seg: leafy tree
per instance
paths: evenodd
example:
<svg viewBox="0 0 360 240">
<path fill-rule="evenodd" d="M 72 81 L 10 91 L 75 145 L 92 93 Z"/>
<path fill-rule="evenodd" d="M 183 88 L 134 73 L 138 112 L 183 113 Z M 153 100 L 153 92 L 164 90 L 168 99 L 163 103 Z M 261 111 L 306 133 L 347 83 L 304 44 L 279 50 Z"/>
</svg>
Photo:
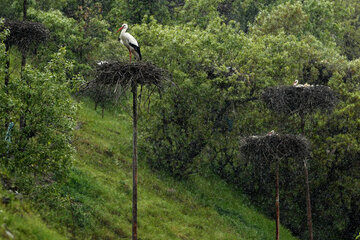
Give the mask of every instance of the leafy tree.
<svg viewBox="0 0 360 240">
<path fill-rule="evenodd" d="M 294 3 L 288 2 L 287 3 L 278 5 L 270 11 L 263 11 L 257 16 L 254 24 L 251 28 L 251 32 L 257 35 L 264 34 L 273 34 L 275 35 L 281 32 L 294 35 L 299 35 L 303 34 L 304 29 L 308 20 L 308 16 L 303 9 L 303 5 L 299 2 Z"/>
<path fill-rule="evenodd" d="M 89 62 L 94 61 L 97 55 L 97 51 L 102 42 L 106 41 L 110 34 L 111 33 L 107 30 L 108 26 L 107 22 L 90 9 L 86 9 L 80 12 L 82 19 L 79 23 L 75 19 L 66 17 L 58 10 L 56 10 L 45 12 L 33 9 L 29 9 L 29 17 L 44 24 L 51 32 L 50 40 L 50 46 L 44 50 L 46 54 L 43 54 L 45 58 L 49 55 L 48 51 L 52 52 L 56 52 L 58 47 L 64 45 L 68 48 L 67 57 L 78 61 L 75 61 L 75 72 L 81 72 L 87 77 L 90 73 L 91 68 Z"/>
<path fill-rule="evenodd" d="M 106 18 L 113 27 L 121 26 L 125 22 L 129 24 L 140 24 L 145 16 L 152 16 L 158 21 L 163 24 L 168 24 L 173 16 L 170 15 L 176 15 L 173 13 L 171 13 L 172 9 L 177 6 L 178 1 L 166 0 L 153 0 L 149 1 L 139 0 L 117 0 L 112 2 L 112 6 L 110 11 Z"/>
<path fill-rule="evenodd" d="M 12 19 L 20 19 L 22 11 L 23 3 L 23 1 L 21 0 L 14 0 L 16 1 L 8 0 L 1 0 L 1 2 L 0 2 L 2 7 L 0 10 L 0 16 Z"/>
<path fill-rule="evenodd" d="M 187 0 L 182 8 L 180 12 L 180 18 L 182 22 L 189 23 L 194 26 L 198 26 L 201 28 L 206 28 L 211 22 L 211 24 L 215 24 L 217 26 L 221 26 L 222 22 L 218 19 L 219 17 L 219 13 L 217 10 L 218 5 L 223 1 L 221 0 L 213 0 L 209 1 L 201 0 L 197 1 L 193 0 Z M 212 19 L 217 19 L 218 21 L 219 22 L 212 21 Z"/>
<path fill-rule="evenodd" d="M 47 160 L 51 152 L 45 143 L 47 135 L 55 138 L 55 129 L 38 110 L 42 104 L 40 100 L 35 104 L 32 99 L 44 99 L 44 105 L 53 106 L 60 111 L 61 102 L 55 90 L 65 85 L 69 88 L 78 81 L 52 85 L 43 79 L 51 77 L 48 63 L 61 46 L 67 46 L 66 59 L 74 60 L 73 67 L 76 73 L 80 72 L 90 78 L 93 61 L 127 57 L 114 33 L 119 25 L 125 22 L 131 23 L 130 30 L 140 43 L 144 58 L 171 72 L 176 86 L 152 97 L 149 107 L 151 115 L 144 112 L 143 120 L 147 122 L 141 140 L 149 139 L 153 142 L 143 142 L 141 154 L 156 168 L 164 169 L 177 176 L 190 174 L 208 167 L 241 189 L 270 216 L 272 203 L 265 196 L 272 193 L 271 174 L 255 165 L 242 160 L 237 149 L 239 136 L 267 133 L 277 120 L 256 100 L 263 89 L 270 86 L 291 84 L 296 78 L 302 83 L 328 85 L 337 92 L 341 103 L 330 116 L 324 116 L 316 113 L 305 122 L 305 129 L 314 148 L 312 162 L 310 166 L 315 237 L 322 239 L 352 239 L 359 230 L 355 223 L 359 217 L 359 183 L 358 164 L 359 68 L 359 2 L 355 0 L 344 1 L 316 0 L 295 1 L 275 0 L 214 0 L 210 1 L 176 0 L 137 1 L 123 0 L 109 1 L 37 0 L 28 2 L 28 19 L 44 23 L 51 32 L 51 40 L 47 46 L 39 48 L 36 57 L 28 55 L 28 65 L 24 71 L 24 78 L 31 83 L 31 88 L 22 85 L 16 73 L 12 74 L 13 82 L 8 93 L 2 90 L 0 94 L 0 115 L 5 116 L 5 111 L 15 123 L 24 110 L 33 108 L 39 116 L 29 113 L 31 123 L 25 132 L 15 126 L 11 154 L 18 142 L 35 159 L 39 159 L 40 149 L 44 147 Z M 281 167 L 280 180 L 283 213 L 281 221 L 300 237 L 306 236 L 303 191 L 303 178 L 289 178 L 297 171 L 290 160 Z M 1 0 L 0 16 L 21 19 L 23 0 L 12 1 Z M 297 134 L 300 119 L 294 116 L 278 125 L 275 129 Z M 9 169 L 14 169 L 15 156 L 31 166 L 35 162 L 19 154 L 7 159 Z M 52 104 L 43 84 L 54 94 L 56 104 Z M 48 134 L 37 127 L 51 126 Z M 27 139 L 31 140 L 35 150 L 31 153 Z M 7 152 L 6 144 L 1 142 L 1 152 Z M 3 45 L 0 45 L 0 62 L 4 63 L 2 52 Z M 17 51 L 12 50 L 15 61 L 19 61 Z M 0 77 L 4 71 L 4 64 L 0 64 Z M 144 88 L 144 94 L 152 92 L 152 88 Z M 56 163 L 51 163 L 49 168 L 55 169 Z M 59 130 L 67 136 L 71 132 Z M 59 155 L 68 156 L 63 151 Z M 37 137 L 31 137 L 35 132 Z"/>
<path fill-rule="evenodd" d="M 254 21 L 257 15 L 263 10 L 268 9 L 282 1 L 274 0 L 260 0 L 255 1 L 229 0 L 225 0 L 220 3 L 218 7 L 218 12 L 225 17 L 227 21 L 233 20 L 241 24 L 241 27 L 243 31 L 247 32 L 249 27 Z"/>
<path fill-rule="evenodd" d="M 15 176 L 22 176 L 33 175 L 38 181 L 64 178 L 67 174 L 67 170 L 71 164 L 72 154 L 73 150 L 70 143 L 71 137 L 71 131 L 75 123 L 75 115 L 77 106 L 71 98 L 68 75 L 71 71 L 72 65 L 64 58 L 66 50 L 62 48 L 43 69 L 36 69 L 30 66 L 25 67 L 22 78 L 13 76 L 13 81 L 10 82 L 8 94 L 4 94 L 3 89 L 1 95 L 5 101 L 2 104 L 0 115 L 6 114 L 10 121 L 17 122 L 17 120 L 25 111 L 27 118 L 27 125 L 21 129 L 16 124 L 12 134 L 12 143 L 7 143 L 2 140 L 0 147 L 2 153 L 7 153 L 1 155 L 3 165 Z"/>
<path fill-rule="evenodd" d="M 6 48 L 4 42 L 5 39 L 8 34 L 8 30 L 4 29 L 4 30 L 0 32 L 0 62 L 3 63 L 6 61 Z M 4 75 L 5 77 L 5 67 L 2 63 L 0 66 L 0 75 L 2 76 Z M 1 19 L 0 17 L 0 27 L 2 27 L 4 23 L 4 19 Z"/>
<path fill-rule="evenodd" d="M 269 10 L 264 11 L 259 14 L 251 28 L 251 32 L 258 35 L 261 34 L 277 34 L 283 30 L 286 34 L 291 34 L 300 37 L 310 34 L 325 44 L 334 44 L 337 39 L 342 39 L 342 35 L 338 25 L 336 23 L 334 10 L 334 5 L 332 2 L 325 0 L 319 1 L 307 0 L 302 3 L 298 2 L 287 2 L 279 5 Z"/>
<path fill-rule="evenodd" d="M 337 24 L 341 30 L 343 38 L 337 38 L 337 45 L 341 48 L 341 52 L 346 55 L 349 60 L 354 60 L 360 57 L 360 44 L 358 39 L 360 38 L 359 32 L 360 22 L 358 17 L 360 13 L 360 5 L 359 1 L 353 0 L 348 1 L 334 1 L 334 10 Z"/>
<path fill-rule="evenodd" d="M 271 192 L 272 186 L 268 184 L 272 176 L 252 164 L 245 163 L 238 157 L 237 140 L 239 135 L 250 135 L 267 131 L 275 119 L 254 100 L 265 87 L 281 84 L 290 84 L 297 78 L 303 83 L 328 85 L 346 99 L 345 92 L 355 91 L 354 82 L 345 79 L 357 76 L 356 66 L 349 71 L 346 60 L 339 54 L 334 44 L 335 39 L 324 39 L 324 35 L 313 36 L 311 31 L 319 31 L 309 26 L 309 21 L 313 14 L 299 3 L 281 5 L 274 10 L 271 15 L 263 15 L 270 18 L 262 23 L 261 17 L 252 27 L 251 33 L 246 35 L 239 30 L 239 25 L 230 22 L 226 25 L 218 18 L 211 21 L 207 26 L 205 32 L 195 25 L 185 26 L 162 26 L 153 21 L 132 28 L 142 45 L 144 55 L 172 71 L 180 91 L 168 91 L 162 97 L 163 101 L 154 99 L 152 105 L 158 114 L 154 114 L 148 121 L 146 132 L 143 137 L 159 144 L 145 146 L 144 153 L 153 166 L 167 170 L 177 176 L 199 170 L 199 166 L 206 164 L 206 158 L 210 157 L 213 170 L 241 188 L 249 194 L 252 200 L 264 209 L 271 209 L 272 203 L 263 197 Z M 350 219 L 356 219 L 358 208 L 352 200 L 346 207 L 340 200 L 336 203 L 330 203 L 332 211 L 324 210 L 324 197 L 332 192 L 341 195 L 337 179 L 332 184 L 334 190 L 323 191 L 325 185 L 330 183 L 331 175 L 327 167 L 327 154 L 319 155 L 317 151 L 324 152 L 333 142 L 324 147 L 325 139 L 329 139 L 330 133 L 321 123 L 326 119 L 330 119 L 339 126 L 339 119 L 349 119 L 341 109 L 339 115 L 335 115 L 338 110 L 326 118 L 316 114 L 304 125 L 315 148 L 310 173 L 310 179 L 313 183 L 312 194 L 315 236 L 321 239 L 334 237 L 343 238 L 346 234 L 353 235 L 356 231 L 351 228 Z M 292 164 L 284 163 L 280 176 L 281 191 L 284 195 L 282 222 L 291 228 L 295 234 L 306 236 L 306 226 L 305 201 L 302 176 L 291 178 L 297 170 Z M 298 134 L 299 118 L 294 117 L 282 122 L 277 128 Z M 337 223 L 330 216 L 336 209 L 347 209 L 340 213 L 345 217 Z M 290 11 L 297 16 L 286 25 L 286 20 L 276 17 L 280 16 L 287 17 L 282 11 Z M 356 159 L 355 155 L 346 156 L 341 152 L 337 161 L 341 162 L 346 159 Z M 338 30 L 330 25 L 324 26 L 330 34 Z M 344 184 L 355 190 L 357 180 Z M 189 136 L 180 134 L 182 130 L 192 132 Z M 355 139 L 348 131 L 345 138 Z M 354 199 L 358 194 L 354 191 L 349 199 Z M 338 138 L 339 148 L 346 148 Z M 325 225 L 330 227 L 323 231 L 320 226 Z M 188 159 L 195 148 L 192 160 Z M 187 156 L 186 161 L 177 156 Z M 340 90 L 339 86 L 344 86 L 347 90 Z M 277 28 L 279 21 L 284 27 Z M 356 142 L 348 141 L 353 147 Z M 345 105 L 340 104 L 338 108 L 342 109 Z M 357 113 L 355 106 L 351 112 Z M 187 94 L 181 94 L 182 89 Z M 314 176 L 319 176 L 315 181 Z M 354 118 L 351 122 L 356 123 Z M 320 2 L 325 5 L 329 3 Z M 340 173 L 345 174 L 346 170 Z"/>
</svg>

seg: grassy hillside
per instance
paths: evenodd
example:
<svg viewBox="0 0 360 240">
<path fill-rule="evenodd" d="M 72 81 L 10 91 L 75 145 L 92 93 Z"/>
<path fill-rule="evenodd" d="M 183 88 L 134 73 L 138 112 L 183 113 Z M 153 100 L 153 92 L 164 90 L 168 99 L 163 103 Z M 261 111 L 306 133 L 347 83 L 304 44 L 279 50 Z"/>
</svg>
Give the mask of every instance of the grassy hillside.
<svg viewBox="0 0 360 240">
<path fill-rule="evenodd" d="M 4 239 L 10 238 L 6 230 L 19 239 L 131 239 L 131 201 L 132 197 L 131 162 L 131 143 L 132 133 L 130 116 L 122 112 L 105 112 L 105 116 L 102 120 L 100 111 L 95 112 L 91 103 L 85 103 L 79 113 L 78 127 L 75 133 L 74 145 L 77 151 L 73 167 L 69 177 L 69 181 L 58 189 L 61 198 L 45 195 L 34 202 L 16 199 L 14 195 L 2 190 L 1 195 L 9 195 L 12 199 L 8 205 L 2 204 L 0 215 L 0 237 Z M 152 173 L 140 159 L 139 174 L 139 195 L 138 212 L 139 236 L 142 240 L 187 239 L 207 240 L 212 239 L 240 239 L 249 240 L 254 239 L 265 240 L 274 238 L 275 222 L 266 218 L 255 210 L 241 193 L 235 191 L 223 181 L 213 176 L 196 176 L 185 182 L 177 182 L 171 178 Z M 281 239 L 286 240 L 296 239 L 285 229 L 281 229 Z"/>
</svg>

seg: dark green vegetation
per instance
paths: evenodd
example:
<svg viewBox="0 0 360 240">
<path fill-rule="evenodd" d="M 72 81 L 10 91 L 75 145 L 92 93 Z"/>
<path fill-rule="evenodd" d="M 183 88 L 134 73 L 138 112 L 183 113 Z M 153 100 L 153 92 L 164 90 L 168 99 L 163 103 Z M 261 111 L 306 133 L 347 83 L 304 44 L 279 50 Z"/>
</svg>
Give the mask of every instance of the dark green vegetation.
<svg viewBox="0 0 360 240">
<path fill-rule="evenodd" d="M 86 102 L 81 108 L 78 115 L 78 129 L 74 133 L 73 143 L 76 149 L 75 159 L 66 182 L 50 188 L 43 185 L 25 199 L 19 202 L 19 195 L 1 189 L 1 195 L 11 199 L 10 204 L 1 204 L 0 224 L 6 223 L 6 227 L 0 228 L 0 238 L 6 238 L 4 230 L 8 230 L 19 239 L 29 240 L 34 239 L 130 239 L 131 235 L 131 197 L 132 193 L 131 168 L 131 139 L 132 133 L 131 118 L 127 113 L 120 111 L 105 112 L 104 119 L 99 112 L 94 112 L 92 103 Z M 186 181 L 178 182 L 166 175 L 156 175 L 147 167 L 145 163 L 141 162 L 139 168 L 139 235 L 141 239 L 153 240 L 172 239 L 246 239 L 273 239 L 274 222 L 266 218 L 249 205 L 248 199 L 243 195 L 233 190 L 232 186 L 211 174 L 207 177 L 195 176 Z M 282 229 L 283 239 L 295 240 L 288 230 Z"/>
<path fill-rule="evenodd" d="M 27 21 L 41 22 L 49 31 L 46 41 L 34 48 L 24 50 L 15 45 L 0 45 L 0 126 L 1 130 L 0 149 L 2 175 L 6 175 L 25 198 L 22 209 L 15 204 L 4 213 L 10 219 L 16 218 L 12 214 L 18 211 L 32 215 L 30 208 L 34 207 L 52 230 L 43 230 L 44 240 L 58 232 L 66 237 L 128 237 L 130 213 L 129 194 L 131 187 L 125 179 L 131 178 L 120 169 L 129 170 L 129 163 L 118 159 L 129 159 L 131 138 L 120 129 L 129 126 L 130 118 L 122 126 L 105 118 L 101 129 L 91 124 L 90 110 L 84 111 L 76 118 L 77 105 L 71 97 L 83 79 L 90 80 L 96 60 L 128 59 L 127 50 L 117 42 L 116 28 L 126 21 L 129 25 L 129 31 L 138 39 L 144 59 L 170 72 L 177 86 L 165 88 L 161 94 L 144 87 L 141 99 L 140 138 L 141 149 L 139 157 L 142 164 L 140 174 L 149 178 L 142 183 L 147 192 L 138 192 L 148 197 L 152 220 L 140 227 L 138 232 L 149 232 L 147 238 L 154 239 L 153 235 L 170 234 L 159 239 L 195 238 L 190 234 L 181 236 L 186 231 L 204 234 L 203 239 L 211 239 L 213 235 L 207 235 L 218 226 L 217 222 L 224 221 L 222 226 L 233 227 L 217 239 L 238 239 L 247 228 L 255 229 L 239 209 L 229 208 L 235 205 L 227 201 L 226 192 L 234 190 L 245 193 L 253 205 L 270 217 L 274 217 L 273 196 L 275 169 L 264 168 L 241 158 L 239 151 L 241 137 L 266 133 L 273 129 L 281 134 L 298 134 L 304 132 L 312 147 L 312 155 L 309 161 L 309 172 L 313 219 L 314 239 L 355 239 L 360 230 L 360 145 L 360 92 L 360 1 L 320 0 L 286 1 L 282 0 L 185 0 L 129 1 L 125 0 L 101 1 L 45 0 L 41 1 L 1 0 L 0 16 L 20 20 L 23 15 L 23 2 L 27 3 Z M 296 78 L 302 84 L 317 84 L 331 87 L 339 101 L 332 112 L 316 112 L 305 116 L 303 122 L 298 114 L 288 117 L 271 113 L 259 99 L 265 88 L 281 85 L 291 85 Z M 289 159 L 280 165 L 281 223 L 302 239 L 307 238 L 305 188 L 302 166 Z M 183 208 L 170 201 L 161 202 L 161 197 L 169 183 L 176 185 L 167 188 L 180 191 L 177 197 L 187 199 Z M 164 230 L 159 233 L 152 221 L 158 220 L 167 215 L 173 221 L 188 222 L 180 230 L 164 223 Z M 209 183 L 220 184 L 216 193 L 225 197 L 215 203 L 207 197 L 213 194 L 199 175 L 210 175 Z M 187 221 L 175 211 L 193 213 L 189 209 L 198 204 L 203 207 L 198 216 Z M 10 122 L 15 122 L 11 144 L 3 140 Z M 253 239 L 268 237 L 265 225 Z M 147 166 L 168 177 L 156 179 Z M 74 127 L 79 120 L 85 125 L 72 137 Z M 45 225 L 39 217 L 28 231 Z M 160 193 L 150 189 L 154 181 L 160 185 Z M 126 110 L 131 105 L 122 99 L 119 104 Z M 113 182 L 113 188 L 125 188 L 117 192 L 103 183 Z M 199 221 L 207 221 L 205 229 L 197 225 Z M 8 33 L 5 29 L 0 36 L 2 42 Z M 221 220 L 209 220 L 212 213 Z M 234 195 L 229 201 L 243 197 Z M 225 186 L 218 177 L 230 184 Z M 46 199 L 54 199 L 51 206 Z M 244 239 L 252 239 L 250 232 Z M 113 133 L 112 140 L 106 140 Z M 171 179 L 181 179 L 179 183 Z"/>
</svg>

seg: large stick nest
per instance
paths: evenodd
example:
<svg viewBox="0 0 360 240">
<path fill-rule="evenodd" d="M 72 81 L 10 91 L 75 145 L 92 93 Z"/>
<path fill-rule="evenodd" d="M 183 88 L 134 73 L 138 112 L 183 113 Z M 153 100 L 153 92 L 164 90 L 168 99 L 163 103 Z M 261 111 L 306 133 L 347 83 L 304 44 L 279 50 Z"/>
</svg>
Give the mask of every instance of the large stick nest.
<svg viewBox="0 0 360 240">
<path fill-rule="evenodd" d="M 43 24 L 34 22 L 26 21 L 22 21 L 12 20 L 6 19 L 4 25 L 0 30 L 6 28 L 10 30 L 10 33 L 5 41 L 6 44 L 11 45 L 16 45 L 21 51 L 26 51 L 32 47 L 37 47 L 38 45 L 47 41 L 49 35 L 49 31 Z"/>
<path fill-rule="evenodd" d="M 80 90 L 80 94 L 89 96 L 95 100 L 95 102 L 103 102 L 115 98 L 119 98 L 121 95 L 135 84 L 154 86 L 161 89 L 166 81 L 170 81 L 169 73 L 165 70 L 157 67 L 153 64 L 149 62 L 139 62 L 131 63 L 119 61 L 101 61 L 97 66 L 94 80 L 91 81 L 84 85 Z"/>
<path fill-rule="evenodd" d="M 294 158 L 300 160 L 305 159 L 310 153 L 310 145 L 306 138 L 299 136 L 287 134 L 279 134 L 275 133 L 262 136 L 253 136 L 245 138 L 241 140 L 241 145 L 240 150 L 244 157 L 249 160 L 257 163 L 261 165 L 265 165 L 278 160 L 286 158 Z"/>
<path fill-rule="evenodd" d="M 334 93 L 329 87 L 320 85 L 309 85 L 307 86 L 301 85 L 299 86 L 280 86 L 268 88 L 263 92 L 261 98 L 268 108 L 277 113 L 289 115 L 291 114 L 298 113 L 303 114 L 312 112 L 318 109 L 323 110 L 332 110 L 335 106 L 337 102 L 337 98 Z"/>
<path fill-rule="evenodd" d="M 131 86 L 131 84 L 150 85 L 155 85 L 161 87 L 162 80 L 166 79 L 167 73 L 165 70 L 157 67 L 153 64 L 149 62 L 136 62 L 130 64 L 126 62 L 116 61 L 106 62 L 102 64 L 98 65 L 96 72 L 96 77 L 95 81 L 100 81 L 102 84 L 107 85 L 119 86 L 120 85 L 124 88 Z"/>
</svg>

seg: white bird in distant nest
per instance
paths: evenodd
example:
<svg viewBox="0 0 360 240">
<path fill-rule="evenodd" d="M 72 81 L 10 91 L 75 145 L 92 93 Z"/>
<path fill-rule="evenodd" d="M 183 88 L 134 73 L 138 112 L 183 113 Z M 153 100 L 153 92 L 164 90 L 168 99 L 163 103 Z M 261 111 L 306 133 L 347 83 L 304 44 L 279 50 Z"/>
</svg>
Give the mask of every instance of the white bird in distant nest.
<svg viewBox="0 0 360 240">
<path fill-rule="evenodd" d="M 296 79 L 293 84 L 294 87 L 304 87 L 304 85 L 303 84 L 299 84 L 299 81 Z"/>
<path fill-rule="evenodd" d="M 139 45 L 137 41 L 131 34 L 126 32 L 128 28 L 128 26 L 127 24 L 123 24 L 122 27 L 119 28 L 117 32 L 121 31 L 119 38 L 119 41 L 128 48 L 130 57 L 130 61 L 131 63 L 132 54 L 134 55 L 136 60 L 141 60 L 142 58 Z"/>
<path fill-rule="evenodd" d="M 96 63 L 98 64 L 97 65 L 99 66 L 110 63 L 107 61 L 101 61 Z"/>
<path fill-rule="evenodd" d="M 275 133 L 274 129 L 273 131 L 272 129 L 271 131 L 266 134 L 269 135 L 274 135 Z"/>
</svg>

